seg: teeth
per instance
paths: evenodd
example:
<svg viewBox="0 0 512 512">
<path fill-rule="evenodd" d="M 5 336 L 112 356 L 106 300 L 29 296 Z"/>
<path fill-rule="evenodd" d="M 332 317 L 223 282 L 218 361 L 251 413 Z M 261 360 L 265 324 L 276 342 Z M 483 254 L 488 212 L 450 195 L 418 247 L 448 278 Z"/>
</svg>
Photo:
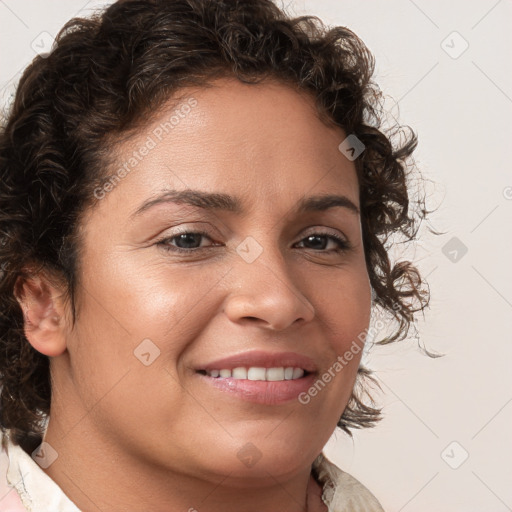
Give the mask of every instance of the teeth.
<svg viewBox="0 0 512 512">
<path fill-rule="evenodd" d="M 300 368 L 294 368 L 293 372 L 292 379 L 296 379 L 300 378 L 304 375 L 304 371 Z"/>
<path fill-rule="evenodd" d="M 232 370 L 228 369 L 214 369 L 206 372 L 208 376 L 216 378 L 231 378 L 237 380 L 268 381 L 276 381 L 293 380 L 301 378 L 305 373 L 303 369 L 295 367 L 276 367 L 272 368 L 254 367 L 237 367 Z"/>
<path fill-rule="evenodd" d="M 269 381 L 280 381 L 284 380 L 284 373 L 285 369 L 282 367 L 278 368 L 271 368 L 267 369 L 266 374 L 266 380 Z"/>
<path fill-rule="evenodd" d="M 247 369 L 243 367 L 238 367 L 233 369 L 230 376 L 235 379 L 247 379 Z"/>
<path fill-rule="evenodd" d="M 257 367 L 250 367 L 247 372 L 247 378 L 248 380 L 257 381 L 262 381 L 266 380 L 266 370 L 265 368 Z"/>
<path fill-rule="evenodd" d="M 285 367 L 284 376 L 285 380 L 292 380 L 293 378 L 294 367 L 287 367 L 286 369 Z"/>
</svg>

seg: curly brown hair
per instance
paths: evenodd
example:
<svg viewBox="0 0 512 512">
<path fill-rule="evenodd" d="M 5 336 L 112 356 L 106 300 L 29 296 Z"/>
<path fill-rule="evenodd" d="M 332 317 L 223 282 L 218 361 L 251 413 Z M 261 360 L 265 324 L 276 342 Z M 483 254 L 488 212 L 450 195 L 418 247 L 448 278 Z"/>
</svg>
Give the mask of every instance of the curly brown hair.
<svg viewBox="0 0 512 512">
<path fill-rule="evenodd" d="M 0 134 L 0 430 L 10 429 L 13 441 L 29 450 L 40 443 L 50 408 L 52 391 L 49 358 L 35 350 L 25 338 L 23 313 L 14 293 L 16 280 L 40 271 L 64 283 L 75 322 L 75 299 L 81 244 L 78 228 L 84 213 L 95 205 L 94 187 L 105 178 L 111 142 L 149 120 L 152 112 L 183 88 L 191 85 L 206 86 L 216 78 L 233 76 L 248 84 L 271 78 L 308 92 L 316 101 L 319 113 L 328 122 L 343 128 L 347 134 L 354 134 L 366 148 L 355 161 L 359 181 L 362 231 L 368 273 L 374 292 L 374 305 L 389 313 L 397 326 L 393 334 L 379 343 L 387 343 L 406 338 L 417 313 L 429 305 L 430 293 L 417 268 L 407 260 L 391 264 L 388 253 L 393 240 L 412 241 L 427 212 L 423 195 L 413 199 L 411 193 L 411 155 L 417 144 L 417 136 L 410 128 L 395 125 L 392 130 L 383 130 L 383 94 L 373 81 L 374 59 L 367 47 L 352 31 L 344 27 L 326 27 L 316 16 L 291 17 L 269 0 L 121 0 L 87 19 L 73 18 L 62 28 L 50 53 L 37 56 L 22 74 L 12 106 Z M 371 378 L 369 371 L 361 367 L 353 394 L 337 426 L 345 430 L 373 426 L 381 416 L 360 378 Z"/>
</svg>

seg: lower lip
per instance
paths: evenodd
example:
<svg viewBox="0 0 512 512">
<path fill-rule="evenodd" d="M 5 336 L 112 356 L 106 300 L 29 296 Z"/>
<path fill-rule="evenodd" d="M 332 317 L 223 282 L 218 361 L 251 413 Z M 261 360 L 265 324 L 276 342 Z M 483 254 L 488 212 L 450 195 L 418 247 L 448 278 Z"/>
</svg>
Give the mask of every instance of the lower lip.
<svg viewBox="0 0 512 512">
<path fill-rule="evenodd" d="M 224 392 L 232 394 L 233 396 L 246 401 L 260 404 L 273 405 L 283 404 L 297 399 L 298 395 L 308 390 L 314 382 L 315 375 L 311 373 L 299 379 L 279 381 L 254 381 L 243 379 L 224 378 L 220 377 L 215 378 L 197 373 L 205 382 Z"/>
</svg>

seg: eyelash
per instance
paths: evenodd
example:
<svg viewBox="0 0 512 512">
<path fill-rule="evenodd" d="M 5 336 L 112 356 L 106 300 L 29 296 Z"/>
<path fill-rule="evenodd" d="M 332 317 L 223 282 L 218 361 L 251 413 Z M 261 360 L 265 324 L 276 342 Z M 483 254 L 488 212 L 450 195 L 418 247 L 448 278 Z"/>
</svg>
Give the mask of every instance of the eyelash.
<svg viewBox="0 0 512 512">
<path fill-rule="evenodd" d="M 183 231 L 185 232 L 175 234 L 171 237 L 166 237 L 161 239 L 156 242 L 156 245 L 160 246 L 167 251 L 191 255 L 191 254 L 212 248 L 213 247 L 204 247 L 185 249 L 170 245 L 166 243 L 175 239 L 182 235 L 199 235 L 212 240 L 208 233 L 201 231 Z M 319 232 L 315 232 L 308 235 L 299 242 L 299 243 L 312 236 L 325 237 L 335 241 L 338 245 L 338 249 L 328 250 L 321 250 L 309 249 L 316 252 L 331 253 L 341 253 L 349 251 L 353 246 L 346 240 L 340 236 L 331 233 Z"/>
</svg>

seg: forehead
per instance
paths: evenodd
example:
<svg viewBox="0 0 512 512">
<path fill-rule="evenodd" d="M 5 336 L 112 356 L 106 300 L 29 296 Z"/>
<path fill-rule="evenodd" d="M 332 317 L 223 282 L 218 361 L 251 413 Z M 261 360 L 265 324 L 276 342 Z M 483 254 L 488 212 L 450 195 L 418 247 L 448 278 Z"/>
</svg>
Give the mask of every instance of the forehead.
<svg viewBox="0 0 512 512">
<path fill-rule="evenodd" d="M 108 195 L 110 203 L 134 211 L 140 208 L 140 200 L 154 197 L 165 189 L 182 190 L 190 189 L 224 193 L 243 198 L 249 202 L 267 201 L 268 206 L 297 200 L 311 193 L 342 193 L 358 204 L 358 184 L 354 165 L 337 148 L 346 136 L 342 128 L 332 125 L 328 126 L 320 119 L 313 97 L 288 85 L 272 81 L 255 84 L 245 84 L 236 79 L 224 78 L 213 82 L 210 87 L 185 89 L 151 116 L 146 125 L 129 138 L 116 146 L 114 162 L 110 167 L 109 174 L 123 174 Z"/>
</svg>

